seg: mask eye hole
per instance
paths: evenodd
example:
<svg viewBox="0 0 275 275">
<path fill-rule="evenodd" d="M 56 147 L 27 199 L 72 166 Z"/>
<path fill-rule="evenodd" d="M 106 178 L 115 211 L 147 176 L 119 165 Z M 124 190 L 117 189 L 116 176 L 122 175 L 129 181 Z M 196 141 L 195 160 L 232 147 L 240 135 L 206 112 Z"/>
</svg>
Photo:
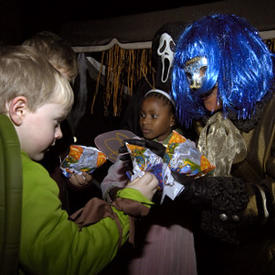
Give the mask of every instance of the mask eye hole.
<svg viewBox="0 0 275 275">
<path fill-rule="evenodd" d="M 207 68 L 207 66 L 204 66 L 200 68 L 200 76 L 204 76 L 206 72 Z"/>
<path fill-rule="evenodd" d="M 187 72 L 185 73 L 188 80 L 191 81 L 192 80 L 192 76 L 191 73 Z"/>
<path fill-rule="evenodd" d="M 166 47 L 166 41 L 164 41 L 162 46 L 159 50 L 160 53 L 163 53 L 165 51 Z"/>
</svg>

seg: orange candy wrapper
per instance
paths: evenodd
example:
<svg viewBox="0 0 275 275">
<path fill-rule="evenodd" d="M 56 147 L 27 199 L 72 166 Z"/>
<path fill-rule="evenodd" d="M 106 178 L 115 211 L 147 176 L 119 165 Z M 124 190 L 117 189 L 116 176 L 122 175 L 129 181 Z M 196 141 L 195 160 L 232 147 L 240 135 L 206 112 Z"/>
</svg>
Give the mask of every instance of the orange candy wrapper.
<svg viewBox="0 0 275 275">
<path fill-rule="evenodd" d="M 184 190 L 184 186 L 181 184 L 175 181 L 171 173 L 173 171 L 197 178 L 205 175 L 216 168 L 208 160 L 196 147 L 195 143 L 181 135 L 174 130 L 173 133 L 166 147 L 166 151 L 164 157 L 162 158 L 154 154 L 152 151 L 147 148 L 125 143 L 131 155 L 133 164 L 133 173 L 131 180 L 142 175 L 147 171 L 153 173 L 157 178 L 159 182 L 159 186 L 162 191 L 162 202 L 165 195 L 173 199 Z"/>
<path fill-rule="evenodd" d="M 102 165 L 106 162 L 107 158 L 105 154 L 94 147 L 89 147 L 78 145 L 72 145 L 71 144 L 69 153 L 63 161 L 60 167 L 64 175 L 69 178 L 73 173 L 80 174 L 83 172 L 86 172 L 91 174 L 94 170 Z"/>
<path fill-rule="evenodd" d="M 164 155 L 164 160 L 168 165 L 171 170 L 174 171 L 192 176 L 198 177 L 203 176 L 208 173 L 215 169 L 215 166 L 211 164 L 207 158 L 203 155 L 200 152 L 196 147 L 195 143 L 181 135 L 175 131 L 173 131 L 173 134 L 168 143 L 165 156 Z"/>
</svg>

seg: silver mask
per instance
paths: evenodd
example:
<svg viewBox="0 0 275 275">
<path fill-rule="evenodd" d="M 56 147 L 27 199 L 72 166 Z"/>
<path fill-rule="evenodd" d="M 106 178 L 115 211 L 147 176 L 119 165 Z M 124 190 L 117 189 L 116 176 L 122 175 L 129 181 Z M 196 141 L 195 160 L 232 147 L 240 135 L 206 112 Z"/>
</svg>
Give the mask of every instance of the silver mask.
<svg viewBox="0 0 275 275">
<path fill-rule="evenodd" d="M 202 87 L 203 83 L 203 78 L 204 78 L 208 63 L 206 57 L 196 57 L 189 60 L 185 63 L 184 70 L 187 78 L 190 84 L 190 89 L 198 89 Z"/>
</svg>

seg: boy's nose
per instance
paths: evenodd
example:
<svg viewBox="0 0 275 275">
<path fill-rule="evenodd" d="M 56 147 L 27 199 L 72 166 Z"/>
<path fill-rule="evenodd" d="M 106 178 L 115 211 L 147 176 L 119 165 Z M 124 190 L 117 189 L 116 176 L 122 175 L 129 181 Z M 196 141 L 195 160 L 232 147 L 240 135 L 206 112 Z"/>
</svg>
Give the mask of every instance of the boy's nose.
<svg viewBox="0 0 275 275">
<path fill-rule="evenodd" d="M 55 138 L 57 139 L 61 139 L 63 136 L 62 130 L 61 130 L 60 126 L 56 129 Z"/>
</svg>

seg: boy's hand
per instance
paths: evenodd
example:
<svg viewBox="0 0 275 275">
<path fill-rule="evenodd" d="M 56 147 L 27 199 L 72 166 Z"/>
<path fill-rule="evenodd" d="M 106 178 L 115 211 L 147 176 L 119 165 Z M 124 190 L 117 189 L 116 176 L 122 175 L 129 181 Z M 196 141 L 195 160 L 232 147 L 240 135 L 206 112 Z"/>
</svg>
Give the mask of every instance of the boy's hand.
<svg viewBox="0 0 275 275">
<path fill-rule="evenodd" d="M 152 174 L 147 172 L 145 175 L 130 182 L 126 187 L 132 188 L 137 190 L 141 192 L 144 196 L 150 200 L 152 200 L 153 196 L 157 190 L 158 186 L 158 181 L 156 177 Z"/>
<path fill-rule="evenodd" d="M 89 183 L 92 179 L 92 175 L 89 174 L 85 172 L 83 172 L 83 173 L 79 175 L 80 174 L 73 174 L 69 179 L 70 183 L 75 187 L 76 187 L 80 188 L 85 186 L 89 184 Z"/>
</svg>

